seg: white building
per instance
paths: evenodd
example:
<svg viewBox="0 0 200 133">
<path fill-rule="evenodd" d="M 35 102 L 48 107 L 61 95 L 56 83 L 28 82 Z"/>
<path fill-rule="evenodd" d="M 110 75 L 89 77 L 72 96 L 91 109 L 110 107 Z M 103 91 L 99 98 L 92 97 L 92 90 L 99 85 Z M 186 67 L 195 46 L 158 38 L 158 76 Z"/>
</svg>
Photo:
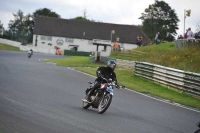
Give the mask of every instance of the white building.
<svg viewBox="0 0 200 133">
<path fill-rule="evenodd" d="M 112 49 L 112 45 L 111 41 L 117 41 L 119 45 L 125 49 L 125 50 L 137 48 L 136 41 L 136 36 L 143 36 L 143 45 L 147 44 L 148 40 L 147 36 L 143 32 L 139 27 L 131 25 L 125 25 L 113 24 L 97 22 L 93 22 L 77 20 L 72 20 L 56 18 L 46 17 L 37 17 L 34 30 L 33 41 L 33 46 L 39 48 L 45 49 L 50 51 L 54 49 L 55 46 L 59 47 L 63 54 L 65 50 L 73 50 L 87 52 L 100 52 L 101 56 L 109 56 Z"/>
</svg>

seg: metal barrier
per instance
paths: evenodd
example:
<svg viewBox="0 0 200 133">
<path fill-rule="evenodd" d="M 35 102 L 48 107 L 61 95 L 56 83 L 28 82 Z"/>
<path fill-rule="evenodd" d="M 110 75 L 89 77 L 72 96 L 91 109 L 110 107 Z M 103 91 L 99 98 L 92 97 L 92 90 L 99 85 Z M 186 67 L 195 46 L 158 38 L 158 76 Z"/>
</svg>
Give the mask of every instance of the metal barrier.
<svg viewBox="0 0 200 133">
<path fill-rule="evenodd" d="M 133 69 L 135 66 L 135 61 L 131 61 L 127 60 L 116 59 L 117 66 L 127 69 Z"/>
<path fill-rule="evenodd" d="M 157 83 L 162 84 L 166 86 L 174 88 L 182 91 L 193 95 L 197 95 L 200 96 L 200 74 L 198 73 L 187 72 L 180 70 L 166 67 L 158 65 L 148 63 L 144 62 L 135 62 L 135 69 L 134 73 L 136 76 L 140 76 L 150 80 Z"/>
<path fill-rule="evenodd" d="M 186 47 L 190 47 L 191 46 L 200 48 L 200 39 L 189 39 L 191 40 L 183 39 L 178 39 L 174 41 L 175 45 L 175 48 L 178 49 Z"/>
<path fill-rule="evenodd" d="M 105 57 L 101 56 L 101 62 L 105 63 L 103 64 L 108 64 L 106 63 L 110 60 L 112 60 L 116 61 L 116 59 L 114 58 Z"/>
</svg>

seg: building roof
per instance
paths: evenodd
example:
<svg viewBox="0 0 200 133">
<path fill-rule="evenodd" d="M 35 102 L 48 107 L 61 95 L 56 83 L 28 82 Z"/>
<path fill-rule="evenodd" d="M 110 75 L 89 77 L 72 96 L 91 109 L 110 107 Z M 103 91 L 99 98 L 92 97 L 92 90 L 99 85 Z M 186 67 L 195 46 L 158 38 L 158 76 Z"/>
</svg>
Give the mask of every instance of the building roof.
<svg viewBox="0 0 200 133">
<path fill-rule="evenodd" d="M 143 44 L 147 45 L 148 40 L 147 36 L 144 33 L 138 26 L 130 25 L 125 25 L 106 23 L 98 22 L 94 22 L 79 20 L 66 19 L 47 17 L 40 16 L 36 18 L 35 26 L 34 30 L 34 34 L 40 35 L 53 36 L 63 37 L 72 38 L 86 39 L 91 40 L 96 39 L 107 40 L 111 40 L 111 30 L 115 30 L 115 34 L 112 34 L 112 41 L 116 40 L 116 38 L 119 38 L 119 42 L 123 43 L 127 43 L 136 44 L 136 40 L 137 36 L 142 36 L 143 38 Z"/>
</svg>

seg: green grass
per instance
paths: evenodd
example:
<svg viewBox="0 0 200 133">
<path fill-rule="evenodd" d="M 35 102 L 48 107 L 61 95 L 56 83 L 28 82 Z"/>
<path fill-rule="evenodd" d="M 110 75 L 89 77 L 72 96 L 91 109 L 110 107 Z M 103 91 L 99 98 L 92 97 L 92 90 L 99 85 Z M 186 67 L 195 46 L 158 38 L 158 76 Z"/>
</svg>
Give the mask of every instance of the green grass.
<svg viewBox="0 0 200 133">
<path fill-rule="evenodd" d="M 63 58 L 61 59 L 57 59 L 47 60 L 44 62 L 53 62 L 57 64 L 58 66 L 62 66 L 75 67 L 99 67 L 99 65 L 104 65 L 102 64 L 91 64 L 90 61 L 89 57 L 79 56 L 72 56 L 70 57 Z"/>
<path fill-rule="evenodd" d="M 164 66 L 179 69 L 185 71 L 200 73 L 200 48 L 190 47 L 186 48 L 182 48 L 178 50 L 175 49 L 174 43 L 163 43 L 165 44 L 153 45 L 142 47 L 136 49 L 134 49 L 138 51 L 145 52 L 144 54 L 141 54 L 137 56 L 135 56 L 130 52 L 134 53 L 134 51 L 132 50 L 120 53 L 121 52 L 113 52 L 111 55 L 112 58 L 120 58 L 126 60 L 131 60 L 138 61 L 147 62 Z"/>
<path fill-rule="evenodd" d="M 4 50 L 13 51 L 20 51 L 20 48 L 19 47 L 9 46 L 11 45 L 1 44 L 0 42 L 0 50 Z"/>
<path fill-rule="evenodd" d="M 174 90 L 169 89 L 166 87 L 154 83 L 150 81 L 147 81 L 146 79 L 135 76 L 134 77 L 134 72 L 131 70 L 116 70 L 115 73 L 116 71 L 117 78 L 120 85 L 124 85 L 128 88 L 132 90 L 146 94 L 147 94 L 154 97 L 162 98 L 172 101 L 170 102 L 180 103 L 180 104 L 194 108 L 196 108 L 200 109 L 200 99 L 193 97 L 184 93 L 179 92 Z M 96 69 L 94 68 L 75 68 L 78 70 L 95 76 L 95 73 Z"/>
</svg>

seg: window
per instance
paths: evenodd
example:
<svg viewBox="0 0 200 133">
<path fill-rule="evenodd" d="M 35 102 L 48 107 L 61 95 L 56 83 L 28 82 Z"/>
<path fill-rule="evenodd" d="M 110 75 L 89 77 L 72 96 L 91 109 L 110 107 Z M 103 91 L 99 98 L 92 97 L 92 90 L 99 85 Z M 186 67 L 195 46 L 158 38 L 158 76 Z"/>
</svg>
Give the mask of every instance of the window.
<svg viewBox="0 0 200 133">
<path fill-rule="evenodd" d="M 71 38 L 67 38 L 66 37 L 65 42 L 70 43 L 74 43 L 74 39 Z"/>
<path fill-rule="evenodd" d="M 91 45 L 93 44 L 93 41 L 89 40 L 88 39 L 88 44 Z"/>
<path fill-rule="evenodd" d="M 52 37 L 50 36 L 46 36 L 46 40 L 51 41 L 52 41 Z"/>
<path fill-rule="evenodd" d="M 41 36 L 41 40 L 46 40 L 46 37 L 45 36 Z"/>
<path fill-rule="evenodd" d="M 50 36 L 41 36 L 41 40 L 43 40 L 52 41 L 52 37 Z"/>
</svg>

